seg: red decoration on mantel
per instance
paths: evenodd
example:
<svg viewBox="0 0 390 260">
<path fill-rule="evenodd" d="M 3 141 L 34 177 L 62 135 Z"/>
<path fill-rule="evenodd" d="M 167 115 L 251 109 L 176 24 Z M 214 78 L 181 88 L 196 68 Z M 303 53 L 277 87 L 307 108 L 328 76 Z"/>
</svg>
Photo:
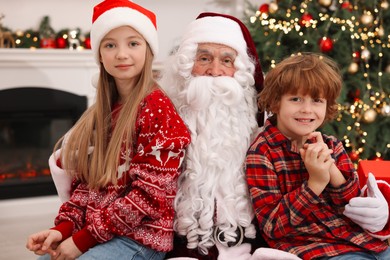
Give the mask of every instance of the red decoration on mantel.
<svg viewBox="0 0 390 260">
<path fill-rule="evenodd" d="M 87 49 L 91 49 L 91 41 L 89 37 L 86 37 L 84 41 L 84 47 Z"/>
<path fill-rule="evenodd" d="M 62 37 L 58 37 L 56 40 L 56 47 L 62 49 L 66 48 L 67 46 L 67 40 Z"/>
<path fill-rule="evenodd" d="M 40 47 L 43 48 L 56 48 L 56 39 L 54 38 L 42 38 L 40 41 Z"/>
</svg>

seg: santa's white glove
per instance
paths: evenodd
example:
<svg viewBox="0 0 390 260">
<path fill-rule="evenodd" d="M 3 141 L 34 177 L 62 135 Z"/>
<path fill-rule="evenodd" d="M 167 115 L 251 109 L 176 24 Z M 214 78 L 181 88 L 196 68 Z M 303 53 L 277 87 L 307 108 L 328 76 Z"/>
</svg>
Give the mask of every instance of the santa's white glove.
<svg viewBox="0 0 390 260">
<path fill-rule="evenodd" d="M 218 260 L 233 260 L 231 259 L 238 260 L 249 260 L 251 256 L 250 252 L 251 250 L 251 245 L 247 243 L 244 243 L 240 245 L 231 247 L 227 247 L 217 242 L 216 246 L 218 250 Z"/>
<path fill-rule="evenodd" d="M 52 178 L 54 182 L 57 192 L 62 203 L 63 203 L 69 200 L 71 192 L 71 188 L 72 180 L 71 176 L 65 172 L 62 168 L 58 167 L 57 162 L 58 158 L 60 158 L 62 149 L 59 149 L 49 157 L 49 166 Z"/>
<path fill-rule="evenodd" d="M 366 188 L 367 186 L 367 197 L 360 197 L 352 198 L 349 202 L 345 207 L 344 215 L 350 218 L 354 222 L 363 228 L 373 233 L 380 231 L 384 228 L 388 221 L 389 212 L 388 203 L 379 189 L 375 178 L 373 174 L 369 173 Z"/>
</svg>

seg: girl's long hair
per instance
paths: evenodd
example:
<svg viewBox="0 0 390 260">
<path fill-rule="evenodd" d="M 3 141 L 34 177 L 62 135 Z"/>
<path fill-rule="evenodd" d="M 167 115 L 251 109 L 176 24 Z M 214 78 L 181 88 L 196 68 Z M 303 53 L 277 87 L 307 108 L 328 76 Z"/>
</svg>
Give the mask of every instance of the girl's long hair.
<svg viewBox="0 0 390 260">
<path fill-rule="evenodd" d="M 67 134 L 59 140 L 55 146 L 55 150 L 62 146 L 61 161 L 63 168 L 74 177 L 88 184 L 89 188 L 96 189 L 103 187 L 110 183 L 117 184 L 117 172 L 120 158 L 126 159 L 126 166 L 130 163 L 130 154 L 121 154 L 121 149 L 125 144 L 126 148 L 126 153 L 133 150 L 135 143 L 135 125 L 140 104 L 145 97 L 157 86 L 152 74 L 153 55 L 151 50 L 148 44 L 146 51 L 146 56 L 144 68 L 139 76 L 139 80 L 131 90 L 130 94 L 124 102 L 115 122 L 114 128 L 112 118 L 113 113 L 112 109 L 114 104 L 118 101 L 119 96 L 113 77 L 107 73 L 102 63 L 100 63 L 100 74 L 96 96 L 96 102 L 85 111 L 81 117 Z M 94 147 L 93 151 L 89 156 L 88 151 L 92 145 Z"/>
</svg>

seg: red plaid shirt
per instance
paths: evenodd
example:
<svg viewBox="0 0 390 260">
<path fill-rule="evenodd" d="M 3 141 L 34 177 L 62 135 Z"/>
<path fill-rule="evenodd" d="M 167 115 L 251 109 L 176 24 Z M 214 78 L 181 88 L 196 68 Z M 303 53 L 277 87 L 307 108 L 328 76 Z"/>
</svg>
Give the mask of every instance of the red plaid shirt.
<svg viewBox="0 0 390 260">
<path fill-rule="evenodd" d="M 330 136 L 323 135 L 324 141 L 333 152 L 335 163 L 346 179 L 346 183 L 337 188 L 328 185 L 319 197 L 306 185 L 309 176 L 299 153 L 292 151 L 290 141 L 268 120 L 264 130 L 256 139 L 248 151 L 246 162 L 247 181 L 254 208 L 263 236 L 271 247 L 290 252 L 304 259 L 310 259 L 334 256 L 350 252 L 362 251 L 381 252 L 388 248 L 386 243 L 369 235 L 360 227 L 342 214 L 344 207 L 351 198 L 360 195 L 360 191 L 356 172 L 341 142 Z"/>
</svg>

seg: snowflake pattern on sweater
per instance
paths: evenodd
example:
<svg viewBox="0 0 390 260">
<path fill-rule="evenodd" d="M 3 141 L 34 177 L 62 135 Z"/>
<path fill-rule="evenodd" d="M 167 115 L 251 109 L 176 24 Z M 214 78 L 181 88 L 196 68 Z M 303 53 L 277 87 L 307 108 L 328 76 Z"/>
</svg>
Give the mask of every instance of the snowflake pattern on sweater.
<svg viewBox="0 0 390 260">
<path fill-rule="evenodd" d="M 176 194 L 178 177 L 186 148 L 190 142 L 190 133 L 169 99 L 161 90 L 155 90 L 146 97 L 140 105 L 140 111 L 136 123 L 136 143 L 134 151 L 122 150 L 118 172 L 118 186 L 110 185 L 98 190 L 88 190 L 86 183 L 79 183 L 74 190 L 70 199 L 61 206 L 59 214 L 55 221 L 56 227 L 54 228 L 62 233 L 64 240 L 71 235 L 78 249 L 84 252 L 98 243 L 103 243 L 111 239 L 115 236 L 125 236 L 153 249 L 166 252 L 171 250 L 173 246 L 173 221 L 174 217 L 173 200 Z M 130 164 L 126 164 L 126 159 L 130 159 Z"/>
</svg>

